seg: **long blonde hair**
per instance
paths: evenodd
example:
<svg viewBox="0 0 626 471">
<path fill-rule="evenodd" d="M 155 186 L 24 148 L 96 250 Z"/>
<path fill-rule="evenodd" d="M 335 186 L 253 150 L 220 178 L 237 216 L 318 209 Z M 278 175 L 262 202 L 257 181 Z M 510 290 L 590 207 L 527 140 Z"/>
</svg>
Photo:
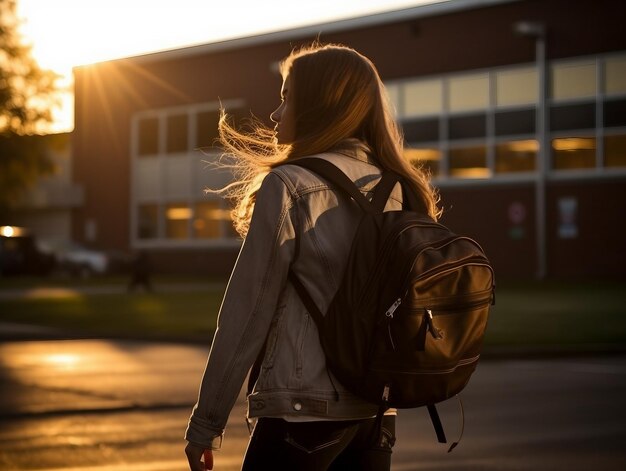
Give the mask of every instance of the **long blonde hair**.
<svg viewBox="0 0 626 471">
<path fill-rule="evenodd" d="M 235 181 L 220 191 L 236 203 L 232 214 L 236 230 L 245 237 L 254 206 L 254 197 L 263 179 L 271 169 L 292 158 L 324 152 L 343 146 L 348 138 L 356 138 L 370 147 L 373 155 L 381 167 L 399 174 L 412 185 L 421 199 L 429 215 L 435 219 L 439 218 L 438 198 L 425 172 L 409 163 L 403 156 L 403 137 L 393 116 L 382 82 L 374 65 L 370 60 L 353 49 L 342 45 L 316 43 L 293 51 L 281 64 L 281 73 L 284 80 L 288 75 L 293 86 L 289 96 L 295 111 L 295 138 L 292 144 L 283 147 L 277 143 L 274 131 L 254 121 L 249 132 L 238 131 L 229 122 L 227 115 L 223 111 L 219 124 L 220 141 L 226 157 L 235 159 L 229 166 L 234 173 Z"/>
</svg>

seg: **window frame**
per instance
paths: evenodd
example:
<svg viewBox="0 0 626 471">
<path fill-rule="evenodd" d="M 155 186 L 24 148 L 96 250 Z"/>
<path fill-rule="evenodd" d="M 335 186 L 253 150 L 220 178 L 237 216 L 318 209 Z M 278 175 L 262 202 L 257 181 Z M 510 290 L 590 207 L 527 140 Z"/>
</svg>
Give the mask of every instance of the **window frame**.
<svg viewBox="0 0 626 471">
<path fill-rule="evenodd" d="M 219 154 L 219 149 L 201 149 L 195 148 L 197 140 L 197 117 L 199 113 L 218 111 L 222 106 L 226 109 L 245 109 L 246 102 L 242 99 L 230 99 L 226 100 L 145 110 L 136 113 L 131 117 L 130 160 L 131 164 L 130 195 L 130 244 L 133 249 L 213 247 L 218 248 L 235 248 L 241 244 L 241 239 L 226 227 L 226 223 L 220 225 L 220 238 L 204 238 L 196 237 L 193 222 L 195 218 L 196 205 L 203 202 L 218 200 L 220 209 L 226 210 L 230 209 L 225 198 L 218 195 L 208 195 L 198 190 L 202 185 L 202 178 L 208 174 L 201 172 L 208 167 L 206 161 L 216 158 Z M 139 194 L 140 163 L 148 155 L 139 155 L 139 124 L 142 119 L 156 118 L 158 123 L 158 153 L 149 156 L 156 167 L 157 191 L 150 194 Z M 191 209 L 191 216 L 187 222 L 187 238 L 173 239 L 167 237 L 165 212 L 170 204 L 182 204 Z M 167 118 L 176 115 L 187 115 L 187 149 L 183 152 L 167 152 Z M 177 164 L 186 167 L 191 183 L 184 193 L 178 191 L 168 196 L 166 189 L 166 178 L 167 168 L 175 155 Z M 157 213 L 157 237 L 146 239 L 139 238 L 139 207 L 144 205 L 155 205 Z"/>
<path fill-rule="evenodd" d="M 540 161 L 536 161 L 536 170 L 531 172 L 497 173 L 495 154 L 497 144 L 510 141 L 533 139 L 538 139 L 537 119 L 539 95 L 533 103 L 524 103 L 505 105 L 497 104 L 497 82 L 499 74 L 517 70 L 536 69 L 537 65 L 534 61 L 495 67 L 462 71 L 445 74 L 414 77 L 407 77 L 386 82 L 387 86 L 394 87 L 399 102 L 394 104 L 397 111 L 397 120 L 402 127 L 403 122 L 418 119 L 414 115 L 408 116 L 404 111 L 404 84 L 421 80 L 425 81 L 442 80 L 443 110 L 440 114 L 427 114 L 419 115 L 419 119 L 436 119 L 439 123 L 439 139 L 435 141 L 414 141 L 407 139 L 405 148 L 420 148 L 437 149 L 441 154 L 438 173 L 432 176 L 433 182 L 437 186 L 456 185 L 463 185 L 467 183 L 499 183 L 511 180 L 533 181 L 539 177 Z M 487 107 L 483 111 L 487 114 L 486 137 L 482 141 L 487 147 L 487 162 L 491 177 L 481 179 L 467 179 L 454 177 L 449 174 L 450 158 L 448 149 L 470 143 L 475 139 L 450 139 L 448 122 L 451 117 L 459 117 L 480 111 L 451 112 L 448 105 L 449 99 L 449 82 L 456 77 L 487 74 L 490 99 Z M 546 177 L 554 180 L 572 178 L 594 178 L 626 173 L 626 167 L 604 167 L 604 134 L 621 134 L 626 132 L 626 126 L 616 126 L 605 129 L 603 117 L 605 100 L 618 100 L 626 97 L 626 92 L 605 92 L 606 63 L 613 58 L 626 59 L 626 50 L 609 53 L 570 57 L 547 61 L 548 81 L 548 89 L 552 90 L 550 75 L 554 67 L 562 64 L 593 63 L 595 67 L 595 94 L 591 96 L 564 98 L 553 98 L 550 93 L 545 103 L 548 109 L 554 106 L 578 105 L 593 102 L 595 114 L 595 126 L 586 128 L 554 131 L 547 130 L 547 140 L 550 144 L 554 138 L 578 136 L 582 137 L 593 136 L 596 140 L 596 154 L 595 167 L 590 169 L 555 169 L 552 160 L 552 146 L 545 150 L 549 161 Z M 495 114 L 505 112 L 527 111 L 531 109 L 535 111 L 535 133 L 495 134 Z"/>
</svg>

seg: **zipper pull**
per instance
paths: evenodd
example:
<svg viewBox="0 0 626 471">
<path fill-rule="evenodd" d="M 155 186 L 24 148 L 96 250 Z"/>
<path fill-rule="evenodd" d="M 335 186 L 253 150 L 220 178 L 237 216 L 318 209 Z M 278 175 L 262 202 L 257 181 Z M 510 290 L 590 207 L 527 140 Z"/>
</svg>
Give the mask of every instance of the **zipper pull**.
<svg viewBox="0 0 626 471">
<path fill-rule="evenodd" d="M 443 334 L 441 330 L 435 327 L 433 320 L 433 318 L 432 311 L 429 309 L 425 309 L 427 316 L 427 323 L 428 329 L 434 339 L 438 340 L 443 339 Z"/>
<path fill-rule="evenodd" d="M 382 397 L 382 399 L 385 403 L 388 402 L 389 396 L 390 387 L 387 383 L 384 387 Z"/>
<path fill-rule="evenodd" d="M 398 298 L 388 309 L 385 314 L 387 317 L 392 318 L 394 313 L 400 305 L 402 301 L 402 298 Z"/>
</svg>

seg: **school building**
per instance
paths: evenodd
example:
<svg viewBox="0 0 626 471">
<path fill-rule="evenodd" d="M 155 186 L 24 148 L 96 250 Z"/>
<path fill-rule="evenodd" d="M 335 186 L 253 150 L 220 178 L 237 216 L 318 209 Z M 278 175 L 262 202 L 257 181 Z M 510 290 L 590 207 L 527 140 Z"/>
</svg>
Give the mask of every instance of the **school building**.
<svg viewBox="0 0 626 471">
<path fill-rule="evenodd" d="M 219 106 L 236 116 L 257 116 L 270 124 L 268 116 L 278 104 L 281 79 L 276 64 L 294 48 L 316 39 L 349 45 L 372 59 L 382 76 L 406 137 L 406 158 L 430 169 L 444 209 L 443 223 L 479 241 L 495 265 L 497 277 L 518 278 L 625 277 L 626 258 L 623 229 L 626 212 L 626 36 L 623 29 L 626 5 L 622 0 L 450 0 L 382 14 L 111 61 L 75 69 L 75 129 L 72 136 L 74 182 L 82 188 L 83 204 L 72 209 L 72 238 L 96 247 L 148 251 L 160 271 L 229 274 L 241 243 L 230 226 L 228 201 L 202 190 L 222 187 L 232 176 L 211 166 L 220 154 L 214 146 Z"/>
</svg>

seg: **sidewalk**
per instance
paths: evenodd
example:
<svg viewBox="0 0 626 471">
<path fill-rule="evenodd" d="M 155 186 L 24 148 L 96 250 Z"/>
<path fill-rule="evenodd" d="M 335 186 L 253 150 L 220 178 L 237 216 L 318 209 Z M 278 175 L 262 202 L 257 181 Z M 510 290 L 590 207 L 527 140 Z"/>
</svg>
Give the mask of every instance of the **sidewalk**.
<svg viewBox="0 0 626 471">
<path fill-rule="evenodd" d="M 566 345 L 488 345 L 484 347 L 481 358 L 498 360 L 523 358 L 528 359 L 583 356 L 592 355 L 609 355 L 626 353 L 626 345 L 622 344 L 590 344 Z M 39 340 L 55 340 L 98 339 L 98 336 L 50 327 L 0 321 L 0 342 Z M 163 338 L 158 341 L 186 344 L 191 342 L 180 338 Z M 191 343 L 198 343 L 194 339 Z M 133 340 L 127 338 L 123 340 Z"/>
<path fill-rule="evenodd" d="M 185 471 L 183 436 L 206 358 L 208 347 L 140 342 L 87 340 L 64 342 L 0 342 L 1 385 L 14 383 L 10 388 L 0 387 L 0 403 L 7 415 L 0 414 L 0 442 L 0 469 L 67 471 Z M 437 443 L 426 411 L 422 409 L 401 410 L 396 427 L 397 437 L 392 468 L 396 471 L 435 469 L 439 471 L 513 469 L 521 471 L 539 469 L 586 471 L 590 469 L 622 470 L 625 457 L 624 401 L 620 400 L 626 390 L 626 369 L 623 356 L 542 360 L 484 361 L 463 394 L 467 425 L 466 436 L 454 453 L 446 453 L 446 447 Z M 231 414 L 222 450 L 216 454 L 216 470 L 237 471 L 249 437 L 243 420 L 245 404 L 242 395 Z M 452 401 L 438 408 L 449 437 L 458 437 L 459 414 L 457 402 Z"/>
</svg>

